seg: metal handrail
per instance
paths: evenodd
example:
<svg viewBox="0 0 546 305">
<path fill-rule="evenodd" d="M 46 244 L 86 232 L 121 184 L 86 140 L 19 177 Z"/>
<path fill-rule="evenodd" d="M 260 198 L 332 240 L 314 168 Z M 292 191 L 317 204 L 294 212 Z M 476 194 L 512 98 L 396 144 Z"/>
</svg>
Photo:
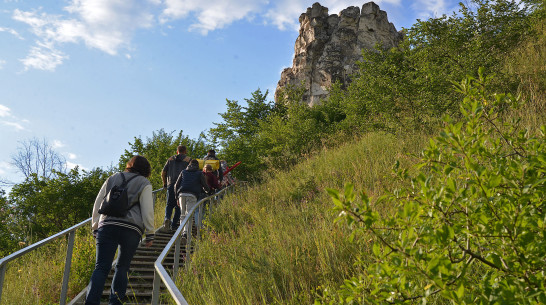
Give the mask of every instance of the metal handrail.
<svg viewBox="0 0 546 305">
<path fill-rule="evenodd" d="M 92 218 L 89 218 L 65 230 L 15 252 L 1 259 L 0 260 L 0 300 L 1 302 L 2 290 L 8 263 L 13 260 L 22 256 L 59 238 L 68 234 L 68 242 L 62 286 L 59 304 L 64 305 L 66 304 L 66 298 L 68 290 L 68 285 L 71 266 L 75 234 L 77 229 L 91 222 Z M 153 201 L 155 205 L 157 193 L 164 189 L 153 190 Z"/>
<path fill-rule="evenodd" d="M 195 211 L 205 203 L 208 202 L 217 204 L 221 197 L 226 194 L 232 192 L 234 186 L 230 186 L 223 189 L 219 192 L 213 195 L 204 198 L 198 201 L 196 205 L 189 211 L 178 228 L 157 259 L 154 263 L 154 277 L 152 299 L 152 305 L 159 305 L 159 295 L 160 281 L 162 281 L 178 305 L 186 305 L 188 304 L 184 297 L 175 284 L 174 280 L 167 272 L 162 264 L 171 248 L 175 245 L 173 277 L 175 278 L 178 271 L 180 252 L 181 234 L 185 226 L 188 226 L 186 242 L 186 256 L 185 265 L 188 269 L 190 261 L 190 251 L 193 221 Z M 197 238 L 199 241 L 200 235 L 200 227 L 197 225 Z M 203 209 L 198 209 L 200 218 L 202 221 L 202 215 Z"/>
</svg>

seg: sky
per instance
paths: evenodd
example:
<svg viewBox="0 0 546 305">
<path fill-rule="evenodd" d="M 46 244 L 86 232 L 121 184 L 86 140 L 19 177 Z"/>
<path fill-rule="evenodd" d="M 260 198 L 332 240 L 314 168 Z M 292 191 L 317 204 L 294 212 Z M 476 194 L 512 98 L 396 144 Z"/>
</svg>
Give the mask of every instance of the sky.
<svg viewBox="0 0 546 305">
<path fill-rule="evenodd" d="M 0 0 L 0 179 L 18 183 L 24 179 L 10 162 L 22 142 L 35 138 L 48 141 L 57 152 L 65 157 L 69 169 L 77 166 L 88 170 L 117 164 L 120 157 L 135 137 L 150 138 L 153 132 L 162 129 L 167 132 L 180 131 L 194 139 L 221 121 L 219 114 L 226 110 L 226 99 L 243 102 L 256 90 L 268 91 L 271 101 L 282 70 L 291 66 L 299 26 L 298 17 L 316 1 L 294 0 L 63 0 L 51 1 L 29 0 Z M 449 14 L 459 7 L 455 0 L 375 0 L 398 30 L 411 27 L 417 20 Z M 319 1 L 333 15 L 350 6 L 361 6 L 368 1 L 336 0 Z"/>
</svg>

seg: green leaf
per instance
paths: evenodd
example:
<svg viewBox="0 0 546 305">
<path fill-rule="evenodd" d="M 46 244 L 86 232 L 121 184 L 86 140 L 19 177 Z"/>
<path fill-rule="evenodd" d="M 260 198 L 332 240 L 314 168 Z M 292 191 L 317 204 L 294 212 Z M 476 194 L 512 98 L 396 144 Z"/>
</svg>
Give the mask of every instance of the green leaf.
<svg viewBox="0 0 546 305">
<path fill-rule="evenodd" d="M 457 296 L 460 301 L 464 296 L 465 288 L 464 289 L 464 284 L 461 282 L 459 285 L 459 286 L 455 293 L 456 293 Z"/>
<path fill-rule="evenodd" d="M 335 190 L 336 189 L 326 188 L 326 190 L 330 196 L 331 198 L 336 199 L 339 201 L 340 198 L 339 193 L 340 195 L 339 191 Z"/>
<path fill-rule="evenodd" d="M 376 242 L 375 241 L 372 247 L 372 251 L 375 256 L 379 257 L 380 255 L 380 247 L 378 243 Z"/>
<path fill-rule="evenodd" d="M 353 202 L 356 196 L 354 192 L 354 185 L 351 183 L 347 183 L 345 184 L 344 193 L 345 199 L 350 202 Z"/>
<path fill-rule="evenodd" d="M 498 175 L 494 175 L 489 178 L 489 187 L 494 188 L 500 185 L 500 184 L 502 180 L 502 176 Z"/>
</svg>

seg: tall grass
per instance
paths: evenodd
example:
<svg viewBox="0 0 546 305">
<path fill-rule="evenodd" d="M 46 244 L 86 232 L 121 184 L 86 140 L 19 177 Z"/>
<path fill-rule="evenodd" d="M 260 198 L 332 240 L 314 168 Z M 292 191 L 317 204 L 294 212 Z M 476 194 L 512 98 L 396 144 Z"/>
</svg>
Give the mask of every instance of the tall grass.
<svg viewBox="0 0 546 305">
<path fill-rule="evenodd" d="M 60 296 L 63 273 L 67 246 L 67 240 L 64 238 L 59 238 L 49 244 L 27 254 L 9 263 L 4 282 L 1 305 L 24 304 L 58 304 Z M 94 258 L 94 252 L 91 253 L 89 245 L 93 238 L 84 232 L 90 228 L 82 228 L 77 231 L 75 242 L 74 254 L 72 262 L 72 268 L 77 271 L 71 273 L 71 280 L 69 284 L 69 296 L 77 294 L 79 290 L 87 285 L 84 278 L 88 276 L 89 273 L 86 266 L 90 258 Z"/>
<path fill-rule="evenodd" d="M 505 67 L 507 74 L 511 75 L 517 79 L 520 84 L 518 92 L 526 102 L 524 106 L 519 110 L 512 113 L 511 117 L 520 118 L 525 127 L 529 129 L 534 129 L 542 123 L 543 125 L 546 114 L 546 19 L 538 19 L 533 26 L 533 33 L 525 40 L 511 53 L 506 58 Z"/>
<path fill-rule="evenodd" d="M 345 279 L 358 272 L 358 266 L 352 266 L 356 255 L 366 256 L 369 250 L 366 243 L 352 243 L 348 241 L 346 228 L 334 224 L 335 215 L 331 211 L 332 204 L 324 188 L 341 188 L 346 181 L 352 181 L 372 194 L 394 187 L 389 173 L 396 158 L 409 165 L 413 159 L 407 154 L 419 152 L 427 137 L 422 135 L 400 138 L 384 133 L 373 133 L 335 149 L 327 149 L 310 159 L 304 159 L 289 171 L 273 173 L 274 178 L 231 197 L 220 206 L 206 222 L 210 234 L 206 235 L 193 259 L 190 271 L 182 276 L 181 291 L 191 304 L 310 304 L 315 298 L 315 290 L 321 286 L 336 289 Z"/>
</svg>

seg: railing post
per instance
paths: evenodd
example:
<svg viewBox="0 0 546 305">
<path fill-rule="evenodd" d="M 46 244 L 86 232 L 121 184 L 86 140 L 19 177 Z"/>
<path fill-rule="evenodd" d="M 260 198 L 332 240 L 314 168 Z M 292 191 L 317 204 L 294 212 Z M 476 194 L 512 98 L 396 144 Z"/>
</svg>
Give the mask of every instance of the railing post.
<svg viewBox="0 0 546 305">
<path fill-rule="evenodd" d="M 198 216 L 198 224 L 196 225 L 197 235 L 196 233 L 197 239 L 195 240 L 200 240 L 201 234 L 201 228 L 203 220 L 204 212 L 203 210 L 207 207 L 205 206 L 208 200 L 207 198 L 207 201 L 203 202 L 199 208 L 198 209 L 197 218 Z M 197 247 L 197 242 L 195 251 L 197 251 L 198 245 Z"/>
<path fill-rule="evenodd" d="M 189 268 L 191 252 L 192 231 L 194 220 L 194 215 L 192 214 L 188 220 L 186 224 L 187 228 L 186 233 L 187 231 L 186 238 L 186 252 L 185 265 L 187 271 Z"/>
<path fill-rule="evenodd" d="M 161 279 L 159 275 L 159 272 L 154 268 L 154 278 L 153 283 L 152 300 L 151 304 L 154 305 L 158 305 L 159 303 L 159 294 Z"/>
<path fill-rule="evenodd" d="M 1 299 L 3 286 L 5 275 L 5 273 L 7 269 L 7 262 L 1 266 L 0 273 L 0 301 L 1 303 Z"/>
<path fill-rule="evenodd" d="M 175 248 L 174 255 L 173 260 L 174 258 L 173 273 L 173 280 L 175 280 L 177 276 L 180 258 L 181 238 L 182 237 L 178 236 L 175 243 Z"/>
<path fill-rule="evenodd" d="M 65 305 L 66 303 L 66 298 L 68 289 L 69 277 L 71 268 L 71 264 L 73 251 L 75 236 L 75 231 L 76 230 L 72 231 L 68 234 L 68 241 L 67 252 L 65 262 L 65 266 L 64 270 L 62 286 L 59 305 Z"/>
</svg>

